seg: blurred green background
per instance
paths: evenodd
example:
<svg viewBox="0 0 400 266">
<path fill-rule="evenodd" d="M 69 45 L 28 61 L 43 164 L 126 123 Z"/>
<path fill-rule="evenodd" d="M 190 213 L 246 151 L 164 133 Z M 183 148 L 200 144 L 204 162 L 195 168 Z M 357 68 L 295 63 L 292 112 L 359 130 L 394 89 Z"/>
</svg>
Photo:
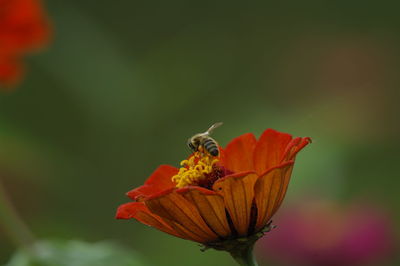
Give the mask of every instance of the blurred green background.
<svg viewBox="0 0 400 266">
<path fill-rule="evenodd" d="M 26 79 L 14 92 L 0 94 L 0 169 L 1 177 L 19 212 L 38 238 L 77 239 L 88 241 L 114 240 L 137 252 L 150 265 L 234 265 L 228 254 L 215 251 L 200 252 L 197 244 L 175 238 L 135 222 L 114 220 L 117 205 L 129 201 L 124 193 L 141 184 L 159 164 L 177 164 L 190 153 L 185 145 L 187 137 L 206 129 L 214 122 L 223 121 L 224 125 L 215 132 L 215 138 L 224 146 L 234 137 L 247 132 L 259 135 L 265 128 L 272 128 L 299 136 L 311 136 L 314 143 L 299 154 L 286 201 L 282 208 L 304 195 L 316 195 L 342 202 L 366 198 L 379 204 L 389 213 L 395 226 L 400 222 L 399 174 L 397 168 L 400 161 L 399 118 L 400 16 L 395 1 L 291 1 L 283 3 L 253 3 L 218 1 L 195 2 L 177 1 L 137 1 L 54 0 L 45 2 L 54 30 L 54 41 L 45 52 L 28 57 Z M 5 263 L 16 249 L 0 230 L 0 263 Z"/>
</svg>

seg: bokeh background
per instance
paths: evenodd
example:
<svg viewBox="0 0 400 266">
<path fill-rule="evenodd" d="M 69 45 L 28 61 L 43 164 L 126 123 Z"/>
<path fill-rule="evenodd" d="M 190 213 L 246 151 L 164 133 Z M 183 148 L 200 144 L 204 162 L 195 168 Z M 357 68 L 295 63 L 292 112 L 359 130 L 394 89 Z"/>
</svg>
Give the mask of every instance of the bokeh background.
<svg viewBox="0 0 400 266">
<path fill-rule="evenodd" d="M 23 219 L 38 238 L 94 242 L 112 240 L 137 253 L 149 265 L 234 265 L 228 254 L 210 250 L 202 254 L 196 244 L 172 237 L 132 221 L 114 220 L 117 205 L 128 201 L 124 193 L 141 184 L 159 164 L 177 165 L 189 152 L 185 145 L 187 137 L 206 129 L 214 122 L 223 121 L 225 125 L 216 131 L 214 136 L 223 146 L 236 136 L 248 132 L 258 135 L 266 128 L 272 128 L 299 136 L 311 136 L 314 142 L 299 154 L 286 200 L 280 211 L 290 216 L 290 209 L 310 211 L 307 206 L 293 207 L 303 201 L 323 201 L 336 206 L 333 215 L 340 216 L 342 223 L 333 222 L 318 234 L 303 236 L 315 238 L 312 258 L 327 241 L 334 247 L 336 237 L 326 239 L 325 233 L 333 230 L 344 233 L 342 238 L 352 237 L 351 229 L 379 215 L 385 217 L 382 225 L 388 232 L 379 247 L 387 247 L 379 258 L 363 260 L 360 265 L 399 265 L 400 260 L 397 254 L 400 216 L 399 176 L 400 144 L 398 137 L 400 133 L 399 112 L 400 25 L 399 6 L 396 1 L 298 1 L 251 3 L 236 1 L 136 1 L 54 0 L 44 2 L 54 30 L 53 42 L 45 51 L 29 57 L 26 63 L 28 69 L 24 82 L 12 92 L 0 94 L 0 174 L 6 188 Z M 257 248 L 260 265 L 287 265 L 287 261 L 267 255 L 271 248 L 262 246 L 269 236 Z M 15 248 L 0 230 L 0 264 L 8 261 Z M 341 230 L 336 227 L 350 219 L 355 202 L 370 214 Z M 330 208 L 324 208 L 328 214 L 319 212 L 309 218 L 317 229 L 321 217 L 329 217 Z M 279 224 L 280 215 L 273 221 L 279 226 L 271 235 L 286 229 Z M 302 227 L 295 224 L 290 226 L 301 231 Z M 317 265 L 306 259 L 305 265 Z M 291 255 L 282 251 L 282 257 Z"/>
</svg>

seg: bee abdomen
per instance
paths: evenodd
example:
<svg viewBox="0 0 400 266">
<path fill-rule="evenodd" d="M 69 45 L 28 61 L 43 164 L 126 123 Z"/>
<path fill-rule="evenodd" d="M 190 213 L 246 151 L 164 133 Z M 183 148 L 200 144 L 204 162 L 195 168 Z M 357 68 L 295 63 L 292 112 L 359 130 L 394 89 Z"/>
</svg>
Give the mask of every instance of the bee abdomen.
<svg viewBox="0 0 400 266">
<path fill-rule="evenodd" d="M 216 142 L 212 139 L 208 139 L 204 141 L 204 146 L 205 150 L 211 154 L 213 156 L 218 156 L 219 154 L 218 146 Z"/>
</svg>

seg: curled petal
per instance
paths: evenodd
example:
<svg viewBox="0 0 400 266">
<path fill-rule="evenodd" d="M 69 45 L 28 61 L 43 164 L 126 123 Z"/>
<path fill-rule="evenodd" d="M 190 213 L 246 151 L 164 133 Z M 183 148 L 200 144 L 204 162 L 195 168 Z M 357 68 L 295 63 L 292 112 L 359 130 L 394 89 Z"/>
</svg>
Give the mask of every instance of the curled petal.
<svg viewBox="0 0 400 266">
<path fill-rule="evenodd" d="M 254 165 L 255 171 L 259 174 L 263 173 L 269 169 L 280 164 L 284 152 L 287 146 L 292 139 L 292 136 L 289 134 L 279 132 L 272 129 L 266 129 L 260 137 L 256 145 L 254 152 Z"/>
<path fill-rule="evenodd" d="M 199 187 L 188 187 L 178 190 L 177 192 L 182 194 L 189 201 L 195 206 L 204 220 L 209 226 L 212 230 L 222 238 L 226 238 L 231 235 L 231 231 L 227 220 L 224 201 L 221 195 L 209 190 Z"/>
<path fill-rule="evenodd" d="M 294 159 L 298 152 L 302 150 L 305 146 L 311 143 L 311 138 L 307 137 L 302 137 L 304 138 L 298 137 L 293 139 L 292 140 L 287 146 L 285 152 L 284 152 L 282 161 L 287 161 L 294 160 Z"/>
<path fill-rule="evenodd" d="M 254 194 L 254 185 L 258 177 L 255 173 L 251 172 L 244 172 L 236 174 L 227 176 L 215 182 L 213 186 L 213 190 L 223 196 L 226 208 L 229 214 L 233 224 L 239 236 L 246 236 L 249 230 L 250 219 L 251 211 L 251 207 L 253 202 Z"/>
<path fill-rule="evenodd" d="M 257 232 L 258 231 L 264 228 L 271 218 L 279 206 L 287 189 L 288 184 L 290 176 L 294 161 L 290 161 L 273 168 L 269 170 L 261 176 L 257 181 L 255 185 L 255 200 L 257 207 L 257 219 L 255 228 Z"/>
<path fill-rule="evenodd" d="M 178 172 L 177 168 L 167 165 L 161 165 L 156 169 L 146 181 L 144 185 L 132 190 L 127 193 L 127 196 L 134 200 L 138 200 L 138 199 L 143 197 L 147 197 L 165 190 L 167 190 L 175 187 L 175 185 L 171 179 L 173 175 L 174 175 Z"/>
<path fill-rule="evenodd" d="M 234 139 L 229 143 L 225 149 L 225 156 L 223 159 L 223 165 L 228 169 L 234 172 L 254 171 L 253 156 L 254 150 L 257 142 L 255 137 L 252 133 L 248 133 L 238 137 Z"/>
<path fill-rule="evenodd" d="M 120 205 L 117 211 L 116 218 L 119 219 L 129 219 L 133 218 L 144 224 L 154 227 L 162 231 L 167 233 L 181 238 L 186 238 L 180 234 L 173 229 L 158 216 L 150 212 L 143 202 L 133 202 Z"/>
<path fill-rule="evenodd" d="M 176 227 L 174 229 L 192 233 L 193 234 L 192 238 L 196 238 L 198 242 L 204 243 L 211 242 L 218 240 L 218 237 L 204 221 L 197 208 L 187 199 L 182 195 L 174 191 L 170 191 L 170 192 L 157 195 L 153 197 L 147 198 L 144 202 L 151 212 L 163 218 L 172 227 Z"/>
</svg>

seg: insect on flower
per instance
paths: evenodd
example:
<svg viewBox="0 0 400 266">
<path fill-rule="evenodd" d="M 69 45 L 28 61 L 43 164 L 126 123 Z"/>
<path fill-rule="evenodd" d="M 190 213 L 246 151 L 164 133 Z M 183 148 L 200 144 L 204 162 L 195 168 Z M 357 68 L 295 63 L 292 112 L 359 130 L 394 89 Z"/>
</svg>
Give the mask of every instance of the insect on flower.
<svg viewBox="0 0 400 266">
<path fill-rule="evenodd" d="M 115 217 L 119 219 L 135 219 L 142 223 L 156 228 L 171 235 L 200 243 L 207 247 L 228 251 L 232 254 L 238 250 L 242 250 L 242 245 L 253 246 L 254 242 L 270 229 L 271 219 L 280 206 L 285 196 L 297 153 L 312 141 L 307 137 L 296 137 L 267 128 L 257 140 L 253 134 L 248 133 L 235 138 L 224 148 L 218 146 L 218 153 L 210 152 L 211 148 L 206 148 L 207 152 L 203 152 L 198 148 L 206 145 L 204 140 L 192 144 L 193 154 L 187 159 L 182 161 L 180 169 L 167 165 L 161 165 L 155 170 L 143 185 L 126 193 L 133 201 L 119 206 Z M 221 124 L 216 124 L 200 136 L 209 139 L 209 135 L 213 129 Z M 195 139 L 198 134 L 189 140 Z"/>
<path fill-rule="evenodd" d="M 206 132 L 197 134 L 188 139 L 187 144 L 189 147 L 193 152 L 202 151 L 208 152 L 210 155 L 214 156 L 218 156 L 219 154 L 218 143 L 212 138 L 210 136 L 214 129 L 222 125 L 222 121 L 217 123 L 213 124 Z"/>
</svg>

